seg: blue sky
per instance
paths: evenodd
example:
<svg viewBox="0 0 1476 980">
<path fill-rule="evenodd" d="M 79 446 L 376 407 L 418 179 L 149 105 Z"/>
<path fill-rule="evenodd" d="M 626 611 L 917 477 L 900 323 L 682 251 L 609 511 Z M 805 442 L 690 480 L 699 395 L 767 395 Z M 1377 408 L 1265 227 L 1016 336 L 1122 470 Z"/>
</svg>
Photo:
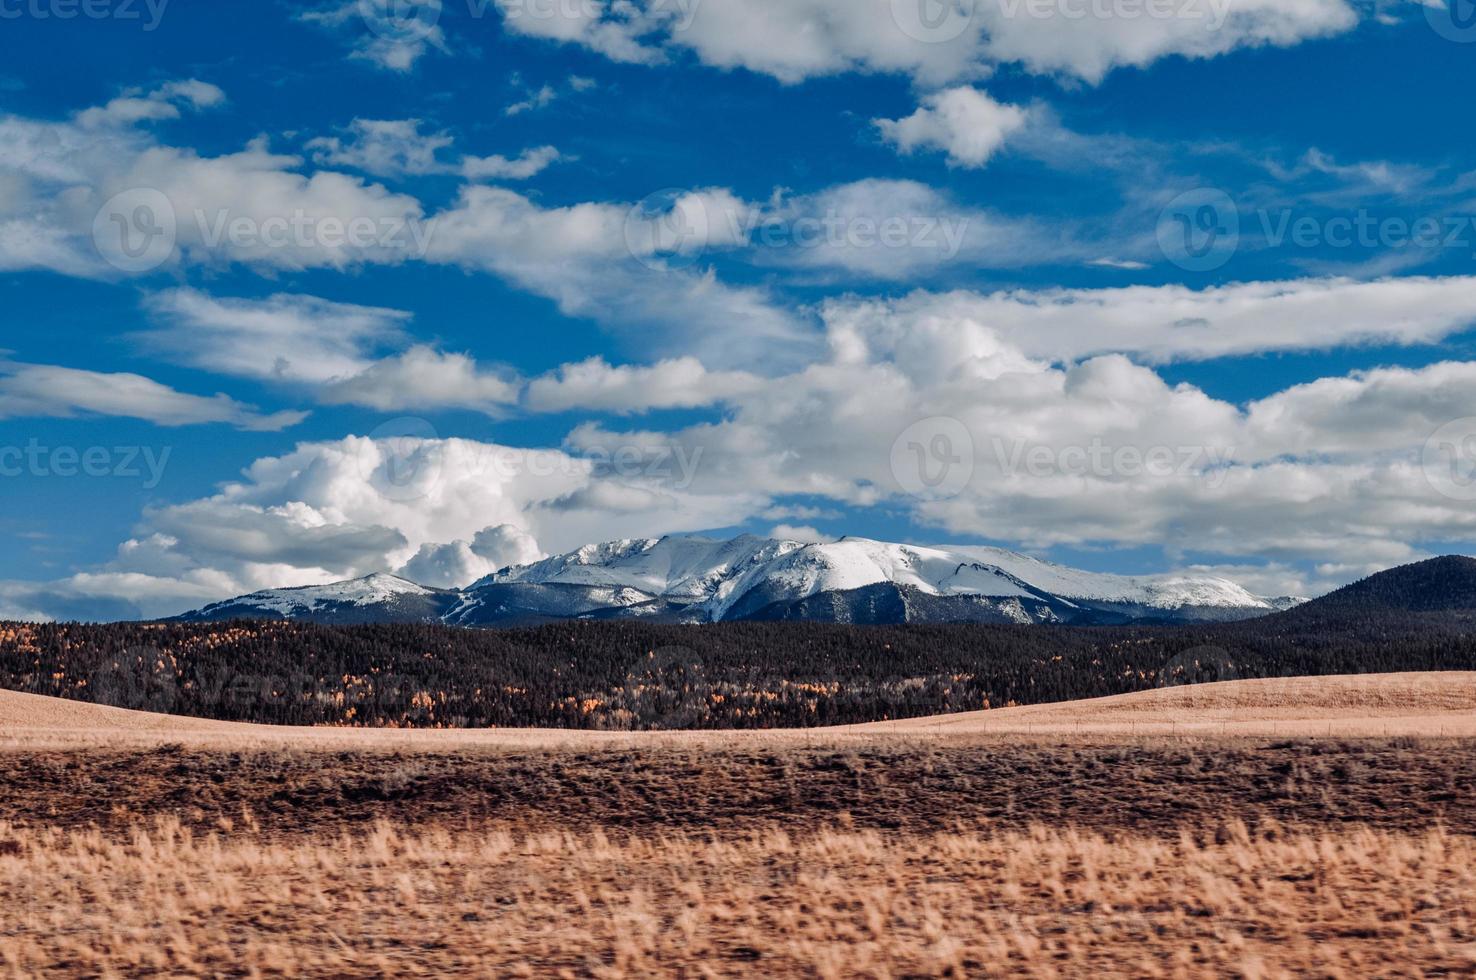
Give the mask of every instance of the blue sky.
<svg viewBox="0 0 1476 980">
<path fill-rule="evenodd" d="M 166 614 L 243 591 L 392 570 L 441 586 L 598 539 L 706 531 L 1002 544 L 1086 567 L 1135 572 L 1214 571 L 1262 593 L 1312 593 L 1408 559 L 1471 548 L 1476 428 L 1476 135 L 1450 108 L 1469 86 L 1476 41 L 1471 5 L 1359 0 L 948 0 L 649 0 L 613 7 L 590 0 L 451 0 L 423 4 L 98 1 L 75 16 L 67 0 L 0 4 L 0 293 L 5 301 L 0 353 L 0 616 L 101 618 Z"/>
</svg>

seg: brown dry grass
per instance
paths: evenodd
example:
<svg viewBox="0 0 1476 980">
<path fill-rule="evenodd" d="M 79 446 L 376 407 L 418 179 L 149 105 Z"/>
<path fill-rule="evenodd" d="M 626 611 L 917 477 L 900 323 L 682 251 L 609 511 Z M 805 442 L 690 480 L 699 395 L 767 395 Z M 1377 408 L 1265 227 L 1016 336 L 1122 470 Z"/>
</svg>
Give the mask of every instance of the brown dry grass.
<svg viewBox="0 0 1476 980">
<path fill-rule="evenodd" d="M 385 976 L 762 977 L 1100 976 L 1376 977 L 1476 975 L 1476 738 L 1410 738 L 1471 723 L 1476 675 L 1395 676 L 1269 687 L 1251 682 L 856 731 L 630 736 L 511 732 L 351 732 L 231 726 L 0 695 L 0 977 Z"/>
<path fill-rule="evenodd" d="M 799 836 L 780 828 L 717 836 L 663 832 L 614 841 L 600 832 L 518 834 L 495 828 L 427 831 L 381 823 L 363 832 L 263 843 L 248 822 L 200 837 L 166 818 L 121 840 L 90 832 L 0 830 L 0 958 L 12 976 L 569 976 L 573 977 L 1232 976 L 1412 977 L 1476 972 L 1476 841 L 1436 830 L 1419 834 L 1260 832 L 1232 823 L 1211 843 L 1037 828 L 1021 833 L 964 831 L 888 837 L 874 831 L 837 829 Z"/>
<path fill-rule="evenodd" d="M 498 750 L 406 753 L 275 750 L 232 752 L 179 748 L 0 753 L 0 819 L 35 828 L 96 826 L 117 835 L 158 816 L 174 816 L 201 833 L 250 809 L 265 833 L 281 839 L 362 827 L 380 818 L 418 827 L 502 826 L 526 832 L 604 828 L 612 835 L 667 831 L 736 833 L 778 825 L 800 834 L 841 825 L 914 835 L 964 826 L 1022 830 L 1035 823 L 1175 838 L 1182 831 L 1212 835 L 1219 823 L 1236 818 L 1255 828 L 1271 822 L 1308 827 L 1362 825 L 1386 831 L 1421 832 L 1438 826 L 1476 837 L 1476 740 L 1140 740 L 1102 744 L 1062 740 L 1052 744 L 999 740 L 952 744 L 895 738 L 856 746 L 662 746 L 593 750 Z"/>
</svg>

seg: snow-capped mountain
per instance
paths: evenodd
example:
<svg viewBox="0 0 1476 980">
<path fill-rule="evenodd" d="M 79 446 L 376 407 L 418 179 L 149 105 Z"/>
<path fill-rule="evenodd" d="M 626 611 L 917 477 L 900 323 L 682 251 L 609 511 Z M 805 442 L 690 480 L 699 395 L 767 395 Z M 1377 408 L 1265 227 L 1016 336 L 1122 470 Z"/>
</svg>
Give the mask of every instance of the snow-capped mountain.
<svg viewBox="0 0 1476 980">
<path fill-rule="evenodd" d="M 177 618 L 183 621 L 217 621 L 238 619 L 300 620 L 345 625 L 382 622 L 438 622 L 459 599 L 458 592 L 432 589 L 389 574 L 376 574 L 364 578 L 327 585 L 268 590 L 210 605 Z"/>
<path fill-rule="evenodd" d="M 495 573 L 458 592 L 428 589 L 386 574 L 331 586 L 268 591 L 211 606 L 180 618 L 214 620 L 258 616 L 331 622 L 438 621 L 464 626 L 491 626 L 565 619 L 642 619 L 697 623 L 742 620 L 802 620 L 859 623 L 936 622 L 1093 623 L 1243 619 L 1280 611 L 1302 600 L 1260 598 L 1224 578 L 1189 576 L 1124 576 L 1076 570 L 1001 549 L 974 546 L 923 547 L 850 538 L 825 545 L 745 536 L 729 540 L 683 537 L 610 542 Z"/>
</svg>

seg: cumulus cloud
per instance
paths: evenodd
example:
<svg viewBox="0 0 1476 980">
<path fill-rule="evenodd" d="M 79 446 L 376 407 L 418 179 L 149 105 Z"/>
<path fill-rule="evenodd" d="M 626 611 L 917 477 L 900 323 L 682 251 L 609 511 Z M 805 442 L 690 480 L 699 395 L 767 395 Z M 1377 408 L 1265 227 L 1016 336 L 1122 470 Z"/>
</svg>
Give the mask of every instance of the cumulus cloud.
<svg viewBox="0 0 1476 980">
<path fill-rule="evenodd" d="M 602 540 L 734 526 L 759 518 L 777 521 L 787 537 L 822 537 L 807 521 L 847 507 L 899 507 L 938 538 L 985 537 L 1036 550 L 1059 546 L 1158 546 L 1170 555 L 1218 556 L 1227 568 L 1256 561 L 1321 563 L 1315 576 L 1271 588 L 1274 567 L 1258 580 L 1260 592 L 1307 592 L 1368 567 L 1410 561 L 1451 542 L 1476 540 L 1476 512 L 1441 488 L 1427 454 L 1434 430 L 1456 419 L 1476 420 L 1476 366 L 1462 362 L 1373 370 L 1296 386 L 1238 406 L 1189 384 L 1169 384 L 1152 368 L 1113 353 L 1065 363 L 1030 355 L 989 324 L 937 317 L 900 324 L 830 323 L 828 353 L 797 372 L 747 382 L 727 397 L 721 419 L 674 430 L 615 430 L 589 421 L 570 432 L 561 450 L 514 449 L 427 433 L 302 444 L 289 454 L 259 460 L 213 497 L 152 509 L 109 565 L 89 571 L 95 580 L 58 583 L 56 605 L 35 589 L 10 593 L 10 604 L 53 615 L 83 592 L 117 599 L 141 576 L 161 598 L 216 589 L 212 598 L 269 586 L 312 584 L 389 569 L 439 585 L 463 584 L 498 567 Z M 595 392 L 620 369 L 595 366 Z M 149 605 L 152 614 L 179 611 L 162 598 Z"/>
<path fill-rule="evenodd" d="M 674 4 L 661 0 L 552 7 L 498 0 L 508 30 L 537 38 L 581 45 L 619 62 L 659 64 L 684 51 L 706 65 L 726 69 L 743 68 L 793 83 L 812 77 L 859 71 L 905 73 L 928 85 L 985 76 L 1002 64 L 1017 64 L 1034 73 L 1065 76 L 1096 84 L 1116 67 L 1145 66 L 1170 55 L 1204 59 L 1246 47 L 1288 46 L 1349 31 L 1360 21 L 1356 8 L 1345 0 L 1241 0 L 1228 4 L 1177 4 L 1171 9 L 1133 4 L 958 3 L 927 10 L 921 4 L 888 0 L 730 0 L 722 3 Z"/>
<path fill-rule="evenodd" d="M 301 444 L 288 454 L 258 459 L 212 497 L 149 509 L 112 561 L 83 575 L 55 582 L 0 585 L 0 597 L 13 609 L 50 617 L 73 615 L 90 603 L 90 616 L 155 617 L 257 589 L 318 584 L 384 571 L 424 576 L 432 584 L 462 584 L 509 564 L 522 563 L 606 537 L 639 537 L 732 525 L 759 505 L 754 493 L 707 495 L 691 490 L 668 458 L 643 457 L 638 447 L 616 442 L 584 452 L 520 449 L 426 433 Z"/>
<path fill-rule="evenodd" d="M 1023 128 L 1027 120 L 1027 110 L 997 102 L 986 93 L 970 87 L 958 87 L 927 95 L 914 115 L 896 120 L 879 119 L 874 121 L 884 138 L 908 155 L 922 148 L 946 152 L 950 165 L 975 168 L 984 166 L 1015 132 Z"/>
<path fill-rule="evenodd" d="M 1174 552 L 1393 564 L 1421 554 L 1420 543 L 1471 540 L 1476 520 L 1464 503 L 1440 492 L 1427 467 L 1426 444 L 1440 425 L 1476 415 L 1468 363 L 1371 371 L 1294 387 L 1243 406 L 1226 403 L 1189 384 L 1168 385 L 1155 370 L 1115 353 L 1065 363 L 1029 350 L 985 318 L 954 316 L 941 306 L 924 316 L 874 320 L 829 317 L 830 357 L 731 400 L 728 418 L 671 433 L 580 426 L 569 445 L 664 440 L 704 449 L 704 463 L 695 488 L 710 494 L 760 487 L 775 500 L 822 498 L 851 506 L 906 505 L 916 518 L 951 534 L 980 535 L 1040 548 L 1058 545 L 1156 545 Z M 941 493 L 932 488 L 950 475 L 958 478 Z"/>
<path fill-rule="evenodd" d="M 560 412 L 578 409 L 619 413 L 635 413 L 659 409 L 704 407 L 722 402 L 736 395 L 754 390 L 762 384 L 755 376 L 742 372 L 709 372 L 699 360 L 690 357 L 667 360 L 648 366 L 612 366 L 602 358 L 596 357 L 583 362 L 563 366 L 558 371 L 531 381 L 526 396 L 526 407 L 539 412 Z"/>
<path fill-rule="evenodd" d="M 501 525 L 479 531 L 471 541 L 460 541 L 444 544 L 427 544 L 397 573 L 423 585 L 442 588 L 462 588 L 493 573 L 514 566 L 530 564 L 546 557 L 532 536 L 512 525 Z"/>
<path fill-rule="evenodd" d="M 264 414 L 223 394 L 204 396 L 187 394 L 137 374 L 97 372 L 50 365 L 24 364 L 0 361 L 0 418 L 106 416 L 139 419 L 170 427 L 217 422 L 252 431 L 279 431 L 301 422 L 308 413 L 293 411 Z"/>
</svg>

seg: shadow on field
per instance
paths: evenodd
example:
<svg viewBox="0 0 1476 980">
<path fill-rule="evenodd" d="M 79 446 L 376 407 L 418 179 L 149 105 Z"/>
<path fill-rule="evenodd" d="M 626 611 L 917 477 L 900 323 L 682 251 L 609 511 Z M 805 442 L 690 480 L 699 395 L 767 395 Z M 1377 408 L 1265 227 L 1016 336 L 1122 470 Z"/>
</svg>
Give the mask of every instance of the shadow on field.
<svg viewBox="0 0 1476 980">
<path fill-rule="evenodd" d="M 288 836 L 387 819 L 454 826 L 485 821 L 534 829 L 677 829 L 719 832 L 781 823 L 799 830 L 838 825 L 912 832 L 967 827 L 1021 828 L 1043 822 L 1109 832 L 1122 829 L 1174 838 L 1183 828 L 1200 835 L 1237 818 L 1253 828 L 1266 824 L 1333 825 L 1355 823 L 1388 830 L 1419 830 L 1442 824 L 1456 834 L 1476 834 L 1476 743 L 1452 740 L 1244 741 L 1055 745 L 979 742 L 966 746 L 924 745 L 901 740 L 862 747 L 681 748 L 404 754 L 292 751 L 213 752 L 170 747 L 149 751 L 26 752 L 0 755 L 0 818 L 24 826 L 119 828 L 164 813 L 205 829 L 250 813 L 267 834 Z"/>
</svg>

